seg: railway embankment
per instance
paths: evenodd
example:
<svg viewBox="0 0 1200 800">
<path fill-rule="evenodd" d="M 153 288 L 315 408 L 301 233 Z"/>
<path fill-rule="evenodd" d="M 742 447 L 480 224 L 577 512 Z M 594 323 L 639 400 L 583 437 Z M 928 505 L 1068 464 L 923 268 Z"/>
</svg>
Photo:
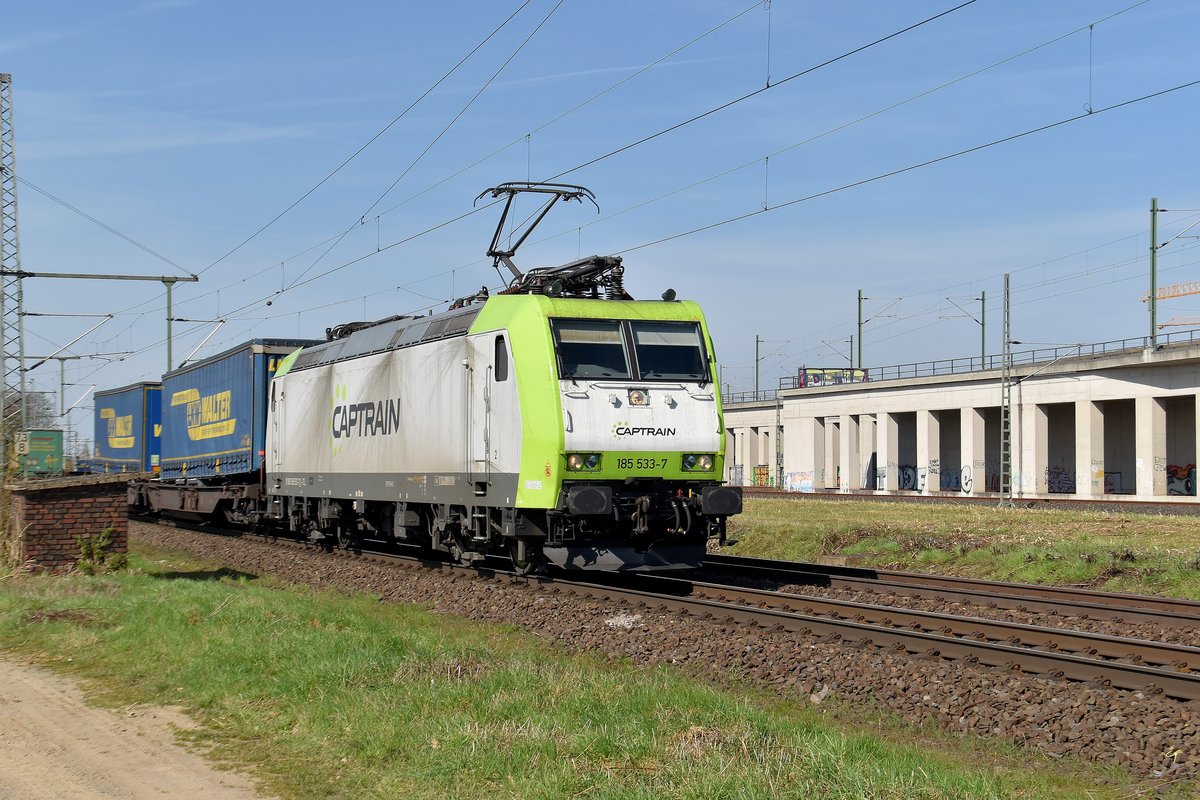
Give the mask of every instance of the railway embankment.
<svg viewBox="0 0 1200 800">
<path fill-rule="evenodd" d="M 984 506 L 896 500 L 825 500 L 802 496 L 772 497 L 753 496 L 746 499 L 746 513 L 730 520 L 727 552 L 738 555 L 812 562 L 837 562 L 878 569 L 903 570 L 1037 584 L 1090 587 L 1110 591 L 1200 599 L 1200 521 L 1196 517 L 1121 509 L 1097 510 Z"/>
</svg>

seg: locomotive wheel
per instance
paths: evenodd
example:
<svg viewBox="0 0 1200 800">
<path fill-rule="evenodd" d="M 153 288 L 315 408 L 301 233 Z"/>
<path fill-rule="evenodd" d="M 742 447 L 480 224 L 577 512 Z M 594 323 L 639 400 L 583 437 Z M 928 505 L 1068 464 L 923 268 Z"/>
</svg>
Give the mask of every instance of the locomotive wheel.
<svg viewBox="0 0 1200 800">
<path fill-rule="evenodd" d="M 334 528 L 334 541 L 337 548 L 347 550 L 356 547 L 358 543 L 358 538 L 357 533 L 344 526 L 339 525 Z"/>
<path fill-rule="evenodd" d="M 516 574 L 524 576 L 536 572 L 542 564 L 541 554 L 536 548 L 532 548 L 519 540 L 513 540 L 509 545 L 509 554 Z"/>
</svg>

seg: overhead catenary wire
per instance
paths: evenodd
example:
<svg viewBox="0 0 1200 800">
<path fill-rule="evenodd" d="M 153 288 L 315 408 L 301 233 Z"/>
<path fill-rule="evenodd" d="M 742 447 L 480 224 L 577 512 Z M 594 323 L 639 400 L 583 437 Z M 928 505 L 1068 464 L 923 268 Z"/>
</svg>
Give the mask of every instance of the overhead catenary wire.
<svg viewBox="0 0 1200 800">
<path fill-rule="evenodd" d="M 277 215 L 239 243 L 207 266 L 200 270 L 201 274 L 218 265 L 268 229 L 301 203 L 348 165 L 399 122 L 423 100 L 449 78 L 481 48 L 507 26 L 532 0 L 525 0 L 511 14 L 473 47 L 457 62 L 381 129 L 330 172 Z"/>
<path fill-rule="evenodd" d="M 18 182 L 42 195 L 48 199 L 82 217 L 121 239 L 174 268 L 187 277 L 195 277 L 195 273 L 191 272 L 173 260 L 91 215 L 45 189 L 17 175 Z"/>
<path fill-rule="evenodd" d="M 774 83 L 764 86 L 696 115 L 604 154 L 572 167 L 545 179 L 547 182 L 557 180 L 569 174 L 593 165 L 732 107 L 763 93 L 777 88 L 789 82 L 812 73 L 895 38 L 969 6 L 978 0 L 967 0 L 961 4 L 887 35 L 822 62 L 790 75 Z"/>
<path fill-rule="evenodd" d="M 386 214 L 399 208 L 417 197 L 451 179 L 461 174 L 467 170 L 503 151 L 525 139 L 525 136 L 541 131 L 608 93 L 616 89 L 616 88 L 643 73 L 681 51 L 691 46 L 743 16 L 750 11 L 759 6 L 757 2 L 735 14 L 729 18 L 676 48 L 649 65 L 639 70 L 632 75 L 620 80 L 586 100 L 580 103 L 530 131 L 530 133 L 516 139 L 512 142 L 497 150 L 491 154 L 446 178 L 439 182 L 406 199 L 400 203 L 381 212 L 381 215 Z M 968 5 L 972 4 L 976 0 L 969 0 L 969 1 L 939 14 L 900 30 L 836 57 L 826 62 L 814 66 L 786 78 L 772 85 L 772 87 L 777 86 L 827 65 L 843 59 L 876 45 L 882 42 L 900 35 Z M 360 215 L 360 218 L 346 230 L 339 234 L 336 234 L 284 261 L 291 260 L 324 245 L 330 245 L 325 250 L 300 276 L 303 277 L 355 228 L 361 225 L 368 214 L 372 211 L 379 201 L 377 200 L 367 211 Z M 265 267 L 252 275 L 242 279 L 236 283 L 243 283 L 252 278 L 262 274 L 276 267 L 278 262 L 273 262 L 270 266 Z M 210 296 L 215 292 L 210 291 L 179 302 L 180 307 L 192 301 L 198 300 L 204 297 Z M 662 131 L 649 138 L 655 138 L 660 135 L 670 131 Z M 637 143 L 621 148 L 624 150 L 636 145 Z M 383 196 L 390 192 L 395 185 L 395 181 L 392 186 Z M 689 121 L 685 121 L 684 125 L 701 117 L 697 117 Z M 292 289 L 295 285 L 284 287 L 285 290 Z M 734 101 L 732 103 L 740 102 L 740 100 L 750 96 L 750 95 Z M 710 111 L 700 116 L 706 116 L 714 112 Z M 675 125 L 672 129 L 682 127 L 682 125 Z M 751 163 L 756 163 L 760 159 L 756 159 Z M 732 104 L 726 104 L 721 108 L 726 107 Z M 1141 0 L 1141 2 L 1148 2 L 1148 0 Z M 283 291 L 275 293 L 280 295 Z M 606 158 L 609 156 L 604 156 L 600 158 Z M 556 10 L 558 6 L 550 12 Z M 784 152 L 789 148 L 785 148 Z M 608 155 L 614 155 L 614 153 Z"/>
<path fill-rule="evenodd" d="M 1139 0 L 1133 4 L 1083 26 L 1078 27 L 1052 38 L 895 102 L 774 151 L 761 155 L 698 180 L 627 207 L 604 215 L 597 219 L 534 241 L 531 245 L 543 243 L 584 228 L 602 224 L 622 215 L 698 187 L 785 154 L 954 86 L 1004 65 L 1039 51 L 1147 4 L 1151 0 Z"/>
<path fill-rule="evenodd" d="M 842 60 L 922 26 L 972 4 L 978 0 L 966 0 L 968 1 L 899 30 L 830 59 L 789 76 L 773 84 L 769 87 L 765 87 L 724 104 L 718 108 L 712 109 L 697 116 L 652 135 L 640 141 L 632 143 L 610 153 L 592 160 L 586 164 L 568 170 L 568 172 L 596 163 L 618 153 L 632 148 L 640 144 L 663 135 L 705 117 L 736 104 L 755 95 L 760 93 L 768 88 L 774 88 L 795 79 Z M 332 242 L 313 263 L 309 265 L 293 283 L 285 287 L 284 291 L 290 290 L 301 284 L 295 282 L 306 275 L 356 227 L 360 226 L 365 219 L 378 204 L 412 168 L 416 163 L 415 161 L 393 183 L 383 195 L 364 212 L 360 215 L 359 219 L 343 232 L 325 242 Z M 611 90 L 625 81 L 620 81 L 602 92 L 594 96 L 590 99 L 550 121 L 534 131 L 535 132 L 555 122 Z M 708 35 L 712 32 L 724 26 L 746 13 L 758 4 L 740 12 L 724 22 L 709 31 L 677 49 L 671 53 L 679 51 Z M 561 4 L 563 0 L 560 0 L 559 4 L 554 7 L 544 20 L 542 24 L 554 13 Z M 505 62 L 493 77 L 489 79 L 488 84 L 491 83 L 508 62 Z M 503 148 L 500 149 L 503 150 L 524 139 L 524 135 Z M 435 139 L 418 158 L 418 160 L 436 143 L 437 139 Z M 483 90 L 482 88 L 479 93 L 468 102 L 467 107 L 474 101 Z M 553 180 L 567 173 L 564 172 L 552 178 L 546 180 Z M 382 213 L 398 208 L 402 203 Z M 537 28 L 530 35 L 529 39 L 537 32 Z M 528 38 L 522 43 L 521 48 L 528 42 Z M 438 139 L 443 135 L 445 131 L 438 135 Z M 660 60 L 661 61 L 670 56 L 669 54 Z M 464 108 L 463 112 L 460 112 L 459 116 L 467 110 Z M 515 58 L 516 52 L 510 59 Z M 413 198 L 408 198 L 410 199 L 402 202 L 407 202 Z M 264 268 L 264 271 L 271 268 Z M 281 295 L 282 291 L 277 293 Z M 642 70 L 638 74 L 646 70 Z M 487 84 L 484 87 L 486 90 Z"/>
<path fill-rule="evenodd" d="M 900 168 L 818 192 L 776 204 L 766 209 L 759 208 L 749 212 L 616 251 L 618 255 L 636 251 L 738 222 L 757 216 L 910 172 L 977 152 L 1111 111 L 1200 85 L 1200 80 L 1194 80 L 1165 89 L 1076 115 L 948 154 L 919 162 Z"/>
<path fill-rule="evenodd" d="M 566 0 L 559 0 L 512 53 L 464 105 L 458 112 L 375 201 L 360 215 L 359 219 L 338 236 L 336 240 L 307 268 L 284 291 L 298 285 L 298 281 L 306 275 L 356 227 L 364 223 L 365 219 L 384 198 L 390 193 L 461 118 L 509 65 L 558 10 Z"/>
<path fill-rule="evenodd" d="M 1106 107 L 1070 117 L 937 157 L 819 192 L 774 205 L 769 209 L 759 209 L 740 215 L 616 251 L 618 255 L 635 251 L 706 231 L 835 193 L 906 173 L 1066 125 L 1087 118 L 1096 118 L 1105 113 L 1196 86 L 1200 80 L 1195 80 L 1113 104 Z M 310 282 L 369 258 L 377 253 L 372 251 L 324 272 L 305 282 Z M 261 303 L 266 298 L 260 298 L 238 308 L 228 316 L 235 317 L 242 312 Z M 467 217 L 487 207 L 482 206 L 438 225 L 442 227 Z M 393 247 L 429 232 L 432 228 L 384 247 Z"/>
</svg>

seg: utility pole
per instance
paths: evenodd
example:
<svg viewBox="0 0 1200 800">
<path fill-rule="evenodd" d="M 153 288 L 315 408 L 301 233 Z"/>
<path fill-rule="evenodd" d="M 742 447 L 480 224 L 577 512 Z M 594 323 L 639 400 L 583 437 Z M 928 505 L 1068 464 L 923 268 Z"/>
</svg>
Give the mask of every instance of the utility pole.
<svg viewBox="0 0 1200 800">
<path fill-rule="evenodd" d="M 862 289 L 858 289 L 857 296 L 857 305 L 858 313 L 857 317 L 858 353 L 857 352 L 859 368 L 862 368 L 863 364 L 862 344 L 863 340 L 862 332 L 863 328 L 863 294 Z M 853 360 L 850 367 L 853 372 Z"/>
<path fill-rule="evenodd" d="M 1150 257 L 1150 290 L 1148 299 L 1150 314 L 1150 346 L 1153 351 L 1157 348 L 1157 296 L 1158 292 L 1157 283 L 1157 255 L 1158 251 L 1157 222 L 1158 212 L 1167 210 L 1158 208 L 1158 197 L 1153 197 L 1151 201 L 1151 234 Z"/>
<path fill-rule="evenodd" d="M 760 336 L 756 334 L 755 337 L 755 363 L 754 398 L 756 402 L 758 400 L 760 384 L 759 379 L 759 365 L 760 359 L 759 355 L 760 349 Z"/>
<path fill-rule="evenodd" d="M 981 291 L 980 299 L 981 305 L 981 314 L 980 318 L 981 330 L 981 369 L 986 369 L 986 291 Z"/>
</svg>

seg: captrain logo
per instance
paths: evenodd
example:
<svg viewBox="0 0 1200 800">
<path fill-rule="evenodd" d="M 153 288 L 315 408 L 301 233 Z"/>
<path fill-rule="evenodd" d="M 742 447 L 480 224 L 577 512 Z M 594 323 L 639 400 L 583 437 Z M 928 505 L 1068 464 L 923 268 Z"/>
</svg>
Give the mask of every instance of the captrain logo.
<svg viewBox="0 0 1200 800">
<path fill-rule="evenodd" d="M 664 427 L 630 426 L 627 423 L 621 422 L 613 425 L 612 430 L 613 436 L 617 438 L 621 438 L 641 436 L 676 436 L 676 428 Z"/>
<path fill-rule="evenodd" d="M 331 430 L 334 439 L 387 435 L 397 432 L 400 426 L 400 399 L 391 399 L 339 404 L 338 400 L 346 400 L 348 395 L 345 385 L 340 385 L 335 388 L 335 398 L 332 403 Z"/>
</svg>

